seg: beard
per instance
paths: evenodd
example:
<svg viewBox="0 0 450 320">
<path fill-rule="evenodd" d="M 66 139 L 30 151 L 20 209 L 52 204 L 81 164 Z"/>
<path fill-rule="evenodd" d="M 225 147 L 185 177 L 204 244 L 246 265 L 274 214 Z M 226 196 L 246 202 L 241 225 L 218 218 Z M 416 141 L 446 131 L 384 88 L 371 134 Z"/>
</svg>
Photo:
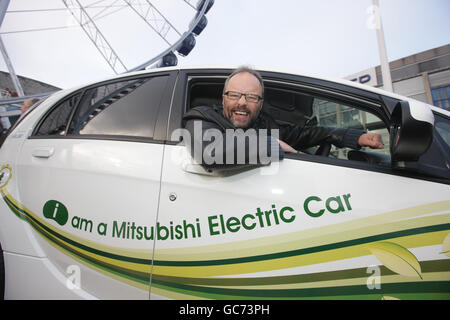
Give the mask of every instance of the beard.
<svg viewBox="0 0 450 320">
<path fill-rule="evenodd" d="M 227 112 L 224 112 L 225 117 L 236 127 L 238 128 L 245 129 L 249 128 L 254 123 L 257 118 L 259 114 L 259 110 L 251 110 L 244 106 L 242 107 L 236 107 L 228 109 L 227 108 Z"/>
</svg>

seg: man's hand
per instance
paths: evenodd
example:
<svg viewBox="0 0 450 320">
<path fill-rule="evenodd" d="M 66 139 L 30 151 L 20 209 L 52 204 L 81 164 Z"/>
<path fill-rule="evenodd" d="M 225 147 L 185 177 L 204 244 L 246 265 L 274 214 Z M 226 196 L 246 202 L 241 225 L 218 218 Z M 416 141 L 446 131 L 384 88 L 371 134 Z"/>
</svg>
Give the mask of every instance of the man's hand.
<svg viewBox="0 0 450 320">
<path fill-rule="evenodd" d="M 376 133 L 366 133 L 361 135 L 358 141 L 358 143 L 361 147 L 367 146 L 373 149 L 383 149 L 384 145 L 381 138 L 381 135 Z"/>
<path fill-rule="evenodd" d="M 298 151 L 296 150 L 292 147 L 283 141 L 277 139 L 283 151 L 286 152 L 296 153 Z"/>
</svg>

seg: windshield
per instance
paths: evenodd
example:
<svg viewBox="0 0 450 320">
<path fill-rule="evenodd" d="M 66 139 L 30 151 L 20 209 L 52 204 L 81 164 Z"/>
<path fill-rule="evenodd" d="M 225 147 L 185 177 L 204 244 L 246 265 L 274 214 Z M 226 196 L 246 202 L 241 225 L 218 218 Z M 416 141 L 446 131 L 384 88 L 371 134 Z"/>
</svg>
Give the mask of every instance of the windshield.
<svg viewBox="0 0 450 320">
<path fill-rule="evenodd" d="M 438 133 L 447 146 L 448 147 L 450 148 L 450 120 L 447 118 L 441 115 L 435 113 L 435 128 Z"/>
</svg>

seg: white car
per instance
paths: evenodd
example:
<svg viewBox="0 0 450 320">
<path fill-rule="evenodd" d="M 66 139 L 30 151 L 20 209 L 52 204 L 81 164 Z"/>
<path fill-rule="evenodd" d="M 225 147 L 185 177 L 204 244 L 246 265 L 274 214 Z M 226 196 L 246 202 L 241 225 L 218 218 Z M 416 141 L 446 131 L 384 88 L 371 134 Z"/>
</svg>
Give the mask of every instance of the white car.
<svg viewBox="0 0 450 320">
<path fill-rule="evenodd" d="M 30 111 L 14 125 L 0 150 L 0 216 L 1 272 L 0 287 L 5 299 L 390 299 L 450 299 L 450 113 L 424 103 L 352 82 L 264 70 L 260 70 L 265 82 L 264 110 L 279 122 L 361 129 L 382 134 L 385 150 L 353 150 L 324 146 L 318 151 L 309 149 L 299 153 L 286 154 L 283 160 L 249 168 L 232 167 L 228 170 L 208 170 L 192 161 L 175 133 L 183 126 L 182 115 L 194 106 L 221 104 L 223 84 L 232 68 L 184 68 L 174 67 L 127 74 L 74 89 L 57 92 Z"/>
</svg>

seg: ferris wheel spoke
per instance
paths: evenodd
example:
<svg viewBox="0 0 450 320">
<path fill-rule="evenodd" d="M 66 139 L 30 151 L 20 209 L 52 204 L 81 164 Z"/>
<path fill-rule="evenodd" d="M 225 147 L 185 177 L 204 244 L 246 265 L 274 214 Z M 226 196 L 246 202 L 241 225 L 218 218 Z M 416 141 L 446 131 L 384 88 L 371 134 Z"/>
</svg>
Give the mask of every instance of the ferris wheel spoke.
<svg viewBox="0 0 450 320">
<path fill-rule="evenodd" d="M 85 33 L 111 68 L 115 74 L 122 74 L 151 67 L 164 67 L 177 65 L 178 60 L 176 53 L 183 57 L 187 56 L 195 46 L 196 40 L 207 24 L 206 14 L 213 4 L 215 0 L 171 0 L 175 2 L 185 2 L 176 8 L 184 15 L 192 16 L 192 20 L 187 20 L 174 26 L 174 20 L 180 17 L 179 13 L 167 15 L 167 11 L 163 14 L 153 3 L 157 0 L 61 0 L 66 8 L 53 8 L 23 9 L 7 11 L 10 14 L 50 12 L 66 11 L 70 12 L 76 23 Z M 94 23 L 123 9 L 130 9 L 139 15 L 144 21 L 157 35 L 163 39 L 167 46 L 157 54 L 153 53 L 150 59 L 133 68 L 127 68 L 116 52 L 105 37 L 100 28 L 115 28 L 110 23 L 98 24 Z M 75 26 L 67 20 L 65 26 L 40 28 L 14 31 L 0 32 L 0 34 L 15 34 L 24 32 L 66 29 Z M 4 13 L 10 2 L 0 0 L 2 4 L 6 3 Z"/>
<path fill-rule="evenodd" d="M 195 45 L 196 41 L 195 39 L 206 26 L 207 22 L 205 15 L 214 4 L 214 0 L 199 0 L 196 7 L 191 7 L 195 9 L 196 13 L 194 18 L 189 25 L 188 30 L 181 35 L 178 40 L 153 58 L 129 70 L 129 72 L 140 70 L 142 70 L 150 66 L 155 67 L 160 67 L 173 66 L 177 64 L 177 59 L 174 53 L 175 51 L 182 56 L 188 55 Z"/>
<path fill-rule="evenodd" d="M 91 17 L 93 21 L 94 20 L 97 20 L 121 10 L 128 7 L 125 5 L 116 5 L 116 3 L 121 0 L 115 0 L 110 4 L 106 6 L 104 6 L 101 10 Z M 85 9 L 96 8 L 99 6 L 89 5 L 91 6 L 85 6 Z M 104 1 L 105 0 L 101 0 L 100 2 Z"/>
<path fill-rule="evenodd" d="M 182 0 L 189 5 L 189 6 L 195 10 L 197 9 L 196 5 L 195 5 L 191 2 L 194 2 L 194 0 Z"/>
<path fill-rule="evenodd" d="M 103 57 L 117 75 L 118 74 L 128 71 L 126 67 L 107 40 L 96 25 L 85 9 L 78 0 L 62 0 L 65 5 L 96 47 L 99 50 Z"/>
<path fill-rule="evenodd" d="M 168 39 L 169 33 L 174 34 L 177 38 L 181 36 L 181 34 L 165 16 L 148 0 L 123 0 L 128 4 L 130 8 L 138 14 L 145 22 L 149 26 L 169 45 L 171 45 L 171 41 Z"/>
</svg>

